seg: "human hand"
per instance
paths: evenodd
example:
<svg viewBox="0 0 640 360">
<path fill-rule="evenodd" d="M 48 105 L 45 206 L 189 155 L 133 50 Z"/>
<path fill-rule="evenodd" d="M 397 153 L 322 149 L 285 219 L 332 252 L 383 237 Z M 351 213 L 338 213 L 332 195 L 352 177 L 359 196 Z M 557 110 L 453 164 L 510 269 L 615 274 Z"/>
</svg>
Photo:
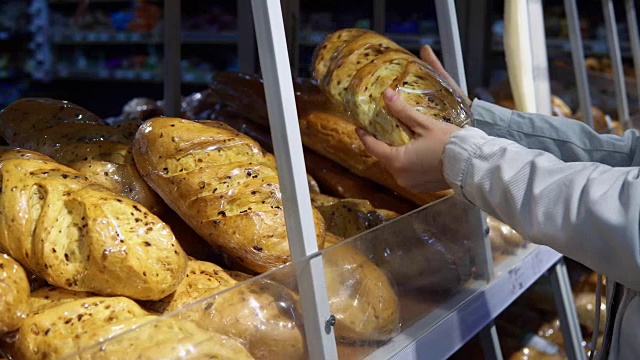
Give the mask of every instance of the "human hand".
<svg viewBox="0 0 640 360">
<path fill-rule="evenodd" d="M 423 45 L 420 51 L 420 59 L 428 65 L 448 83 L 452 87 L 454 91 L 458 92 L 467 107 L 471 107 L 471 100 L 465 94 L 459 86 L 453 79 L 446 71 L 438 58 L 432 49 L 429 45 Z"/>
<path fill-rule="evenodd" d="M 397 147 L 391 146 L 377 139 L 369 133 L 362 129 L 355 130 L 366 149 L 381 162 L 383 166 L 389 170 L 399 185 L 410 190 L 418 192 L 432 192 L 444 190 L 449 188 L 443 174 L 442 156 L 447 142 L 452 135 L 462 129 L 454 125 L 436 120 L 415 110 L 392 89 L 386 89 L 383 95 L 384 100 L 390 113 L 412 130 L 414 134 L 412 139 L 408 144 Z"/>
</svg>

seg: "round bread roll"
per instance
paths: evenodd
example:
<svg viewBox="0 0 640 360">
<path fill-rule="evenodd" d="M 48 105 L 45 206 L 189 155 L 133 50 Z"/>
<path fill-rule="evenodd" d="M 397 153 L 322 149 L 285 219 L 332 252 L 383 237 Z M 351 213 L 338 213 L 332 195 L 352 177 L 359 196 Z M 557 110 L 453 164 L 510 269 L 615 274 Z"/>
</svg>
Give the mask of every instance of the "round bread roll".
<svg viewBox="0 0 640 360">
<path fill-rule="evenodd" d="M 7 255 L 0 253 L 0 335 L 16 330 L 21 326 L 28 313 L 28 302 L 30 290 L 30 285 L 25 271 L 18 263 Z"/>
</svg>

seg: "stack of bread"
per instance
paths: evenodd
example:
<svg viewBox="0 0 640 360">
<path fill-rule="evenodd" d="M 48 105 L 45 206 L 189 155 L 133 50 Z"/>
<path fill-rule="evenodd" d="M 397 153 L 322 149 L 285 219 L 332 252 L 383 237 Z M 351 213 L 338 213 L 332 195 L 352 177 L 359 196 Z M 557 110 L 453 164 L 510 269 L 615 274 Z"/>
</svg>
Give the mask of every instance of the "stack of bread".
<svg viewBox="0 0 640 360">
<path fill-rule="evenodd" d="M 142 98 L 128 103 L 118 121 L 104 120 L 76 104 L 45 98 L 20 99 L 0 112 L 0 136 L 8 145 L 0 149 L 0 349 L 19 360 L 71 356 L 95 358 L 178 356 L 185 358 L 302 359 L 307 357 L 299 298 L 293 274 L 255 277 L 291 262 L 276 162 L 273 156 L 263 85 L 258 75 L 223 73 L 217 75 L 210 89 L 184 98 L 182 118 L 161 117 L 162 105 Z M 294 80 L 318 248 L 332 247 L 323 255 L 330 307 L 337 320 L 335 330 L 339 343 L 351 346 L 388 340 L 399 331 L 402 321 L 397 285 L 386 271 L 400 266 L 376 263 L 365 254 L 343 241 L 451 193 L 415 193 L 402 188 L 358 140 L 355 131 L 367 105 L 379 110 L 381 89 L 350 89 L 351 96 L 371 95 L 378 103 L 351 105 L 352 112 L 342 108 L 328 87 L 303 78 Z M 353 83 L 371 82 L 373 73 L 407 89 L 433 91 L 421 97 L 406 97 L 416 105 L 426 100 L 428 114 L 465 126 L 467 119 L 466 106 L 446 84 L 405 51 L 379 35 L 368 32 L 348 43 L 342 36 L 330 36 L 317 52 L 316 68 L 325 68 L 333 84 L 344 75 Z M 419 259 L 438 258 L 454 263 L 466 254 L 438 245 L 436 239 L 411 255 Z M 371 60 L 366 70 L 347 74 L 323 51 L 325 45 L 341 49 L 344 59 Z M 470 277 L 454 267 L 443 269 L 432 286 L 453 288 Z M 396 54 L 402 54 L 400 62 L 389 62 L 384 51 L 362 57 L 363 50 L 381 40 Z M 374 128 L 396 140 L 411 136 L 400 127 Z M 375 123 L 395 122 L 387 113 L 374 111 Z M 434 268 L 415 264 L 421 277 L 428 277 Z M 401 262 L 401 257 L 387 257 L 386 262 Z M 456 284 L 441 283 L 451 278 L 455 276 Z"/>
</svg>

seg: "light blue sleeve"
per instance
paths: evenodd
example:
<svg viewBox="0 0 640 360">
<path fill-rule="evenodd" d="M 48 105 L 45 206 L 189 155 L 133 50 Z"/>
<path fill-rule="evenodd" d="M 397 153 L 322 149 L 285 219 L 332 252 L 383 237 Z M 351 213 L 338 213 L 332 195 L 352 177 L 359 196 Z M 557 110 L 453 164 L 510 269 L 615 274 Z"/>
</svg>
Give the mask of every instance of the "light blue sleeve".
<svg viewBox="0 0 640 360">
<path fill-rule="evenodd" d="M 640 167 L 614 167 L 593 162 L 565 162 L 544 151 L 528 149 L 513 141 L 490 136 L 476 128 L 466 128 L 454 134 L 447 143 L 443 156 L 443 167 L 445 178 L 457 195 L 511 226 L 526 238 L 535 243 L 546 245 L 632 289 L 640 290 Z M 552 146 L 558 143 L 557 134 L 552 141 L 545 141 L 545 135 L 536 130 L 540 145 L 548 145 L 551 150 L 562 148 L 571 153 L 570 158 L 598 160 L 604 157 L 592 147 L 578 147 L 569 137 L 563 146 Z M 619 147 L 614 158 L 623 163 L 625 148 L 630 152 L 631 143 L 617 142 L 613 140 L 597 143 L 608 148 Z M 508 130 L 512 136 L 519 134 Z M 563 149 L 561 157 L 567 158 Z M 586 133 L 582 128 L 576 130 Z"/>
<path fill-rule="evenodd" d="M 640 165 L 640 134 L 634 130 L 627 130 L 623 136 L 598 134 L 587 125 L 579 121 L 563 118 L 514 111 L 480 100 L 474 100 L 472 107 L 472 111 L 477 128 L 482 130 L 489 135 L 511 140 L 527 148 L 543 150 L 566 162 L 596 162 L 612 166 L 623 166 Z"/>
</svg>

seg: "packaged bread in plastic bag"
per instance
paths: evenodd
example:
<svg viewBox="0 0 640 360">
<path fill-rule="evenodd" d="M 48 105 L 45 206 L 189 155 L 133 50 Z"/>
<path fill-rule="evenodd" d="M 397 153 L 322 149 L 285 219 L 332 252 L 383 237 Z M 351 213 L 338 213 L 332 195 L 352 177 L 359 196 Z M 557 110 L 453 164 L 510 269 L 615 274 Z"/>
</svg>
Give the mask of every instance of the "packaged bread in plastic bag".
<svg viewBox="0 0 640 360">
<path fill-rule="evenodd" d="M 472 117 L 467 100 L 428 65 L 408 51 L 386 37 L 369 30 L 348 28 L 340 30 L 328 35 L 316 49 L 313 58 L 314 76 L 325 93 L 336 103 L 342 106 L 354 124 L 368 131 L 377 138 L 391 145 L 397 146 L 405 144 L 412 138 L 412 131 L 388 112 L 382 96 L 385 89 L 392 88 L 407 102 L 418 111 L 439 120 L 444 121 L 463 127 L 472 124 Z"/>
</svg>

